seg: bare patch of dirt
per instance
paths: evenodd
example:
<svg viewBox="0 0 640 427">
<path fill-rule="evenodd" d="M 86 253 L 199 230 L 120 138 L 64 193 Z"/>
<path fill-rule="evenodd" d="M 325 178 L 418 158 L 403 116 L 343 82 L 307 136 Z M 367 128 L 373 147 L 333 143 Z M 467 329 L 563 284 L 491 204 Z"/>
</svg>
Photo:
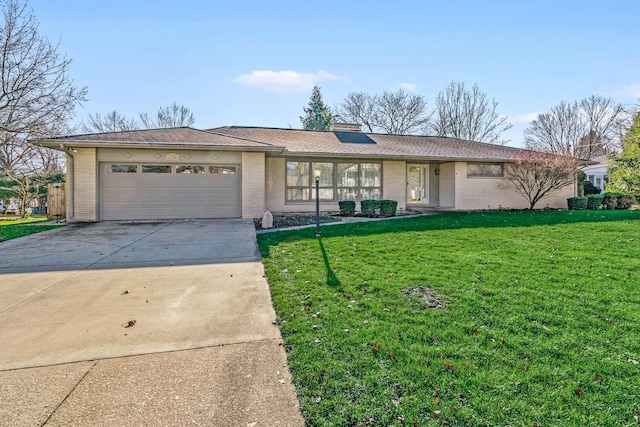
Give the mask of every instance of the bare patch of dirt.
<svg viewBox="0 0 640 427">
<path fill-rule="evenodd" d="M 426 308 L 435 309 L 446 309 L 447 301 L 442 299 L 439 292 L 428 287 L 422 286 L 412 286 L 410 287 L 402 288 L 401 291 L 403 294 L 409 297 L 418 297 L 421 302 Z"/>
</svg>

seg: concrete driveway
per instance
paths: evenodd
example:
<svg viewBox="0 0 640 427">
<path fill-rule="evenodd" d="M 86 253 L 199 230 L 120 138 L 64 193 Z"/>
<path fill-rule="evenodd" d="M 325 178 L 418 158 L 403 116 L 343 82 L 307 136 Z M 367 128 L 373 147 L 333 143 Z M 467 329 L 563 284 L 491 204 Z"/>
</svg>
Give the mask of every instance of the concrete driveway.
<svg viewBox="0 0 640 427">
<path fill-rule="evenodd" d="M 48 426 L 67 425 L 196 425 L 237 426 L 304 425 L 290 378 L 285 355 L 255 239 L 255 232 L 251 220 L 188 220 L 159 222 L 78 224 L 0 244 L 0 425 Z"/>
</svg>

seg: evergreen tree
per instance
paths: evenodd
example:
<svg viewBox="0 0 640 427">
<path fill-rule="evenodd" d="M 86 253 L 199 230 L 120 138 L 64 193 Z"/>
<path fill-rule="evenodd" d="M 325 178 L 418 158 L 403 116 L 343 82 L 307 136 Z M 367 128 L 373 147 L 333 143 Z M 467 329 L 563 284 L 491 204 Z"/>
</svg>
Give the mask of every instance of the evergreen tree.
<svg viewBox="0 0 640 427">
<path fill-rule="evenodd" d="M 620 192 L 628 193 L 636 196 L 640 196 L 640 113 L 637 113 L 634 117 L 632 125 L 625 135 L 622 142 L 623 148 L 619 156 L 610 158 L 608 170 L 610 183 L 607 186 L 607 191 Z"/>
<path fill-rule="evenodd" d="M 302 110 L 304 110 L 305 116 L 300 117 L 304 129 L 315 130 L 329 130 L 331 121 L 333 120 L 333 115 L 329 107 L 323 101 L 319 86 L 314 85 L 308 106 Z"/>
</svg>

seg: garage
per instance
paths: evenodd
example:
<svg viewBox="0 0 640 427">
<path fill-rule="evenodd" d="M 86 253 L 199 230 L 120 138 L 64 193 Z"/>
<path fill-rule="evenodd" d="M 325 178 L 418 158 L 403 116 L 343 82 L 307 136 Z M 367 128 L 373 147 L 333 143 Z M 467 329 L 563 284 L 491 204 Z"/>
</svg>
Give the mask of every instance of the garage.
<svg viewBox="0 0 640 427">
<path fill-rule="evenodd" d="M 241 216 L 241 183 L 240 164 L 185 164 L 141 162 L 101 162 L 99 166 L 100 170 L 100 220 L 136 220 L 159 219 L 209 218 L 235 218 Z"/>
</svg>

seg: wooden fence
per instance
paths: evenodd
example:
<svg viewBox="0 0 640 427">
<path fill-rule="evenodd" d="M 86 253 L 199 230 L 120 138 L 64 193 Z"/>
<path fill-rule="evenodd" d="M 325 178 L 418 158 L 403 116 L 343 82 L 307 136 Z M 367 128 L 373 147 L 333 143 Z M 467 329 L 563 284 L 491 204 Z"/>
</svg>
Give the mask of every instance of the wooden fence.
<svg viewBox="0 0 640 427">
<path fill-rule="evenodd" d="M 47 217 L 50 219 L 57 219 L 66 217 L 66 208 L 65 185 L 64 183 L 55 183 L 51 184 L 48 184 L 47 193 Z"/>
</svg>

